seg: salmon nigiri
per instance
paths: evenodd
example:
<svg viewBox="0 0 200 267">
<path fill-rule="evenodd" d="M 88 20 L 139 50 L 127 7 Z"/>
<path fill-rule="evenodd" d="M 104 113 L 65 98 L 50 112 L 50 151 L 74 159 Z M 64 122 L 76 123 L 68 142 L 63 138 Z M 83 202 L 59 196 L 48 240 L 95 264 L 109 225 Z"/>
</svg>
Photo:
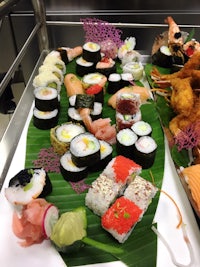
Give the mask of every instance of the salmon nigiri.
<svg viewBox="0 0 200 267">
<path fill-rule="evenodd" d="M 69 73 L 70 74 L 66 74 L 64 79 L 64 83 L 66 90 L 67 94 L 69 97 L 73 95 L 80 94 L 84 94 L 85 92 L 81 81 L 75 74 Z"/>
</svg>

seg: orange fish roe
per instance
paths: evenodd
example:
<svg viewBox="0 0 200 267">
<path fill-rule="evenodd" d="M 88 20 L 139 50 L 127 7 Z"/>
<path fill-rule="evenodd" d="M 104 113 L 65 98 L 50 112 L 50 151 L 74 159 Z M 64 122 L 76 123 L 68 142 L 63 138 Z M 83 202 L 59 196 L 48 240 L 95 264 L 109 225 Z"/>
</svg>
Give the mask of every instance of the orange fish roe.
<svg viewBox="0 0 200 267">
<path fill-rule="evenodd" d="M 123 156 L 120 155 L 115 158 L 115 160 L 113 166 L 112 166 L 116 175 L 116 182 L 120 182 L 125 183 L 127 179 L 127 177 L 137 170 L 141 168 L 141 166 L 137 164 L 132 160 Z"/>
<path fill-rule="evenodd" d="M 116 232 L 119 234 L 125 234 L 129 232 L 135 224 L 139 221 L 141 216 L 143 212 L 140 208 L 131 201 L 122 196 L 122 197 L 118 198 L 115 202 L 105 213 L 102 217 L 102 226 L 104 229 L 117 231 Z"/>
</svg>

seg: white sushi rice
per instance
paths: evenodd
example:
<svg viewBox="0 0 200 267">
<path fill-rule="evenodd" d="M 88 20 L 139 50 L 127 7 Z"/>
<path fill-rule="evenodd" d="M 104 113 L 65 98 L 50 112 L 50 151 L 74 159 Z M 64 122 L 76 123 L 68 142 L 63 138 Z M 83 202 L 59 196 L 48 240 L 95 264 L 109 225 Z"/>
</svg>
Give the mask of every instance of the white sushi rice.
<svg viewBox="0 0 200 267">
<path fill-rule="evenodd" d="M 75 121 L 80 122 L 82 121 L 82 116 L 81 118 L 80 114 L 77 109 L 73 108 L 75 107 L 72 107 L 68 108 L 68 115 L 70 118 L 71 119 Z"/>
<path fill-rule="evenodd" d="M 52 111 L 41 111 L 34 107 L 33 111 L 33 115 L 37 118 L 40 119 L 44 119 L 44 120 L 53 118 L 57 116 L 58 114 L 58 109 L 56 109 Z"/>
<path fill-rule="evenodd" d="M 113 149 L 111 145 L 105 141 L 103 140 L 99 140 L 100 144 L 100 153 L 101 159 L 103 159 L 107 157 L 108 155 L 112 154 Z"/>
<path fill-rule="evenodd" d="M 91 111 L 91 115 L 97 115 L 101 114 L 101 113 L 103 109 L 102 103 L 98 102 L 94 102 L 94 105 L 92 110 Z"/>
<path fill-rule="evenodd" d="M 121 193 L 122 186 L 106 176 L 101 174 L 92 184 L 88 191 L 86 195 L 85 201 L 85 205 L 89 208 L 96 214 L 100 216 L 101 216 L 106 212 L 109 207 Z"/>
<path fill-rule="evenodd" d="M 122 73 L 121 75 L 121 79 L 125 81 L 133 81 L 133 75 L 130 73 Z"/>
<path fill-rule="evenodd" d="M 157 145 L 154 139 L 149 136 L 143 136 L 141 137 L 136 141 L 135 146 L 138 151 L 144 153 L 144 154 L 148 154 L 156 150 L 157 146 Z"/>
<path fill-rule="evenodd" d="M 39 69 L 39 73 L 46 72 L 44 71 L 49 71 L 51 72 L 58 77 L 61 83 L 63 83 L 64 77 L 62 70 L 57 67 L 57 66 L 50 63 L 46 63 L 46 64 L 41 65 Z"/>
<path fill-rule="evenodd" d="M 40 87 L 35 89 L 34 90 L 34 96 L 39 99 L 42 100 L 50 100 L 56 98 L 58 98 L 58 91 L 56 89 L 48 87 Z"/>
<path fill-rule="evenodd" d="M 143 210 L 143 212 L 145 212 L 155 195 L 158 189 L 150 182 L 143 178 L 139 176 L 136 176 L 134 180 L 129 184 L 124 193 L 124 196 L 133 202 Z"/>
<path fill-rule="evenodd" d="M 100 50 L 100 45 L 96 43 L 92 42 L 88 42 L 83 45 L 83 49 L 84 49 L 91 52 L 96 52 Z"/>
<path fill-rule="evenodd" d="M 57 127 L 55 134 L 57 139 L 62 142 L 71 142 L 72 139 L 76 136 L 80 134 L 85 132 L 85 130 L 83 126 L 77 124 L 71 123 L 68 123 L 64 124 L 60 125 L 62 126 Z"/>
<path fill-rule="evenodd" d="M 31 200 L 37 198 L 41 193 L 42 192 L 45 185 L 46 179 L 46 172 L 43 170 L 45 169 L 35 169 L 32 177 L 30 180 L 30 181 L 25 187 L 23 186 L 11 186 L 5 189 L 5 195 L 8 201 L 13 204 L 16 205 L 24 205 L 28 204 Z M 26 190 L 25 188 L 26 186 Z"/>
<path fill-rule="evenodd" d="M 127 121 L 127 123 L 131 122 L 132 124 L 136 123 L 136 122 L 141 120 L 142 116 L 141 110 L 139 110 L 136 114 L 130 115 L 124 115 L 118 112 L 116 112 L 116 120 L 118 120 L 124 123 L 126 123 Z"/>
</svg>

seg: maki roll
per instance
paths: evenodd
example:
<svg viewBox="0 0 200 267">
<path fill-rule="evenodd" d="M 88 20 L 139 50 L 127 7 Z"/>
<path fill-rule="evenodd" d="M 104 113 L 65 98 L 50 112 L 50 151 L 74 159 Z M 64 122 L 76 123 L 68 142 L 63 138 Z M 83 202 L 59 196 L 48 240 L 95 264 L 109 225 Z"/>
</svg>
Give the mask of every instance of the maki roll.
<svg viewBox="0 0 200 267">
<path fill-rule="evenodd" d="M 105 77 L 106 76 L 102 74 L 97 72 L 93 72 L 95 73 L 89 73 L 91 74 L 84 75 L 82 79 L 83 86 L 86 90 L 89 86 L 93 85 L 97 85 L 97 84 L 101 85 L 105 81 L 108 79 Z"/>
<path fill-rule="evenodd" d="M 92 182 L 91 186 L 88 191 L 85 198 L 85 205 L 95 213 L 96 215 L 101 216 L 105 213 L 110 206 L 116 199 L 121 193 L 122 187 L 120 184 L 115 182 L 115 181 L 104 175 L 100 174 L 100 175 L 96 180 Z"/>
<path fill-rule="evenodd" d="M 76 109 L 81 108 L 86 108 L 93 109 L 94 105 L 94 101 L 95 99 L 93 95 L 83 94 L 77 94 L 76 97 L 75 103 L 75 107 Z"/>
<path fill-rule="evenodd" d="M 152 64 L 157 65 L 161 67 L 171 68 L 169 67 L 171 67 L 173 62 L 173 58 L 169 48 L 169 47 L 164 45 L 160 47 L 152 56 Z"/>
<path fill-rule="evenodd" d="M 103 104 L 104 102 L 104 92 L 103 87 L 97 84 L 93 84 L 95 85 L 92 85 L 85 89 L 86 90 L 86 94 L 91 95 L 93 95 L 95 97 L 94 101 L 97 102 L 99 102 Z"/>
<path fill-rule="evenodd" d="M 132 84 L 133 84 L 134 80 L 133 75 L 130 73 L 122 73 L 121 76 L 121 88 L 128 86 Z"/>
<path fill-rule="evenodd" d="M 69 151 L 67 152 L 61 156 L 60 161 L 60 170 L 63 177 L 66 181 L 77 182 L 87 177 L 88 172 L 87 167 L 77 167 L 73 162 L 71 158 L 71 154 Z"/>
<path fill-rule="evenodd" d="M 137 175 L 141 173 L 142 167 L 138 164 L 132 160 L 124 156 L 120 155 L 117 156 L 111 160 L 103 171 L 102 174 L 108 177 L 118 183 L 122 184 L 124 187 L 125 188 L 127 184 L 129 184 L 132 180 L 136 174 Z"/>
<path fill-rule="evenodd" d="M 57 76 L 50 71 L 44 71 L 35 76 L 35 77 L 33 81 L 33 85 L 35 88 L 42 87 L 49 87 L 54 88 L 58 90 L 59 93 L 61 89 L 61 82 Z"/>
<path fill-rule="evenodd" d="M 58 109 L 59 105 L 58 96 L 58 92 L 56 89 L 47 87 L 39 87 L 34 90 L 35 102 L 35 106 L 38 110 L 45 111 L 51 111 L 55 109 Z"/>
<path fill-rule="evenodd" d="M 117 134 L 116 141 L 117 139 L 116 146 L 117 154 L 125 156 L 131 159 L 135 158 L 134 157 L 133 155 L 134 151 L 135 143 L 136 142 L 138 138 L 137 136 L 131 129 L 127 128 L 128 129 L 123 129 L 118 132 Z"/>
<path fill-rule="evenodd" d="M 140 96 L 139 94 L 129 93 L 122 93 L 117 95 L 116 104 L 116 112 L 117 112 L 123 115 L 133 115 L 137 113 L 139 111 L 141 103 Z"/>
<path fill-rule="evenodd" d="M 110 94 L 113 94 L 117 92 L 121 87 L 121 75 L 117 73 L 113 73 L 109 75 L 108 80 L 107 92 Z"/>
<path fill-rule="evenodd" d="M 51 144 L 54 149 L 54 151 L 60 155 L 62 155 L 69 150 L 70 143 L 71 141 L 75 136 L 85 132 L 85 128 L 81 125 L 77 123 L 70 122 L 66 123 L 61 124 L 63 125 L 58 125 L 50 130 L 50 140 Z"/>
<path fill-rule="evenodd" d="M 49 53 L 51 54 L 48 54 L 45 58 L 43 62 L 43 64 L 50 64 L 55 66 L 62 71 L 63 74 L 67 73 L 66 72 L 66 66 L 64 62 L 65 61 L 63 61 L 56 55 Z"/>
<path fill-rule="evenodd" d="M 83 45 L 83 53 L 82 55 L 83 59 L 89 62 L 93 62 L 96 63 L 101 60 L 100 46 L 99 44 L 92 42 L 88 42 Z"/>
<path fill-rule="evenodd" d="M 116 65 L 115 61 L 111 58 L 103 57 L 96 65 L 96 71 L 100 73 L 101 73 L 107 77 L 111 74 L 111 73 L 116 72 Z"/>
<path fill-rule="evenodd" d="M 141 110 L 139 110 L 136 114 L 130 115 L 126 115 L 128 114 L 122 115 L 121 113 L 117 112 L 116 113 L 116 125 L 117 131 L 119 131 L 123 129 L 130 128 L 135 124 L 133 123 L 137 123 L 136 122 L 141 120 L 142 116 Z"/>
<path fill-rule="evenodd" d="M 138 80 L 142 79 L 143 75 L 144 68 L 141 62 L 128 62 L 130 63 L 126 63 L 123 67 L 123 72 L 126 73 L 131 73 L 133 77 L 134 80 Z"/>
<path fill-rule="evenodd" d="M 72 160 L 75 165 L 79 167 L 90 166 L 94 165 L 100 161 L 100 145 L 99 141 L 93 134 L 87 133 L 81 133 L 73 138 L 70 143 L 70 151 L 72 156 Z"/>
<path fill-rule="evenodd" d="M 151 167 L 153 164 L 155 159 L 157 147 L 157 145 L 155 141 L 152 137 L 148 136 L 143 136 L 139 138 L 135 143 L 134 159 L 137 163 L 141 165 L 143 169 L 147 169 Z"/>
<path fill-rule="evenodd" d="M 133 202 L 123 196 L 119 197 L 114 203 L 103 215 L 101 219 L 101 223 L 102 227 L 112 235 L 119 243 L 123 243 L 127 240 L 136 224 L 142 219 L 143 211 Z"/>
<path fill-rule="evenodd" d="M 146 211 L 152 200 L 157 192 L 157 188 L 149 181 L 139 176 L 136 176 L 134 180 L 129 184 L 124 193 L 124 197 L 125 197 L 133 202 L 144 212 Z"/>
<path fill-rule="evenodd" d="M 47 64 L 42 64 L 44 65 L 40 66 L 39 70 L 39 74 L 43 72 L 50 72 L 56 76 L 57 76 L 61 83 L 63 83 L 64 78 L 64 74 L 63 74 L 62 70 L 60 70 L 57 66 L 52 64 L 46 63 Z"/>
<path fill-rule="evenodd" d="M 152 130 L 152 128 L 150 124 L 146 122 L 141 120 L 142 121 L 135 122 L 131 128 L 132 131 L 139 137 L 149 135 L 147 136 L 151 136 Z"/>
<path fill-rule="evenodd" d="M 70 122 L 70 121 L 74 123 L 78 123 L 82 125 L 84 125 L 82 118 L 78 110 L 73 107 L 69 107 L 68 110 L 67 115 L 68 113 L 68 122 Z"/>
<path fill-rule="evenodd" d="M 76 71 L 77 75 L 81 76 L 81 77 L 89 73 L 91 73 L 95 70 L 94 63 L 95 62 L 89 62 L 85 60 L 81 57 L 79 57 L 76 61 Z"/>
<path fill-rule="evenodd" d="M 22 170 L 18 173 L 9 181 L 8 188 L 5 189 L 5 195 L 7 199 L 11 204 L 16 205 L 26 205 L 32 200 L 39 197 L 45 197 L 52 192 L 52 185 L 50 179 L 48 175 L 43 168 L 29 168 Z"/>
<path fill-rule="evenodd" d="M 109 143 L 103 140 L 99 140 L 100 144 L 100 161 L 96 164 L 90 167 L 90 170 L 93 171 L 98 171 L 103 170 L 112 159 L 113 148 L 112 147 Z"/>
<path fill-rule="evenodd" d="M 51 111 L 43 111 L 39 110 L 35 107 L 34 106 L 33 113 L 33 125 L 37 128 L 43 130 L 47 130 L 52 128 L 56 126 L 58 122 L 58 116 L 59 114 L 58 109 L 55 109 Z"/>
<path fill-rule="evenodd" d="M 103 108 L 102 103 L 96 102 L 94 102 L 94 106 L 92 110 L 91 111 L 90 115 L 91 115 L 92 120 L 96 120 L 102 117 L 102 112 Z"/>
</svg>

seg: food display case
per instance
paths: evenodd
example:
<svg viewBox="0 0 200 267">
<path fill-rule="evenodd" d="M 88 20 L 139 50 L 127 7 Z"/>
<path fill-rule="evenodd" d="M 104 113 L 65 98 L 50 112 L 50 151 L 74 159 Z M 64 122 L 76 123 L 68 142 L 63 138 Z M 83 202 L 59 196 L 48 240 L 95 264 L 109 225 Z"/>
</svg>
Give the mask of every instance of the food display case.
<svg viewBox="0 0 200 267">
<path fill-rule="evenodd" d="M 3 17 L 14 9 L 13 16 L 13 22 L 20 26 L 22 22 L 16 22 L 23 18 L 23 24 L 27 25 L 25 31 L 29 32 L 29 36 L 25 38 L 23 45 L 17 35 L 24 35 L 20 27 L 14 28 L 18 53 L 13 61 L 0 85 L 0 95 L 6 90 L 6 86 L 18 67 L 22 66 L 26 86 L 19 102 L 7 128 L 0 142 L 0 212 L 1 222 L 0 226 L 3 230 L 0 239 L 3 249 L 0 264 L 4 266 L 44 266 L 68 266 L 66 257 L 59 253 L 48 240 L 26 248 L 20 247 L 17 240 L 12 231 L 12 208 L 5 197 L 4 192 L 9 183 L 10 178 L 24 168 L 26 164 L 26 156 L 32 148 L 26 139 L 37 132 L 30 130 L 34 106 L 33 81 L 46 56 L 52 51 L 61 46 L 73 47 L 84 44 L 85 40 L 83 25 L 83 20 L 89 17 L 109 22 L 112 26 L 122 31 L 122 40 L 130 36 L 136 38 L 136 48 L 142 56 L 143 67 L 151 63 L 151 49 L 156 36 L 166 31 L 168 25 L 163 21 L 168 15 L 172 15 L 179 22 L 179 26 L 183 31 L 190 32 L 194 30 L 198 39 L 199 30 L 198 19 L 199 14 L 197 11 L 198 1 L 194 1 L 194 5 L 186 5 L 182 11 L 176 2 L 173 10 L 168 10 L 163 3 L 158 4 L 150 0 L 145 6 L 141 6 L 138 1 L 134 1 L 133 8 L 129 9 L 128 4 L 124 6 L 120 1 L 115 1 L 115 9 L 108 1 L 104 1 L 100 4 L 85 0 L 84 5 L 79 1 L 65 3 L 65 1 L 2 1 L 0 8 L 0 15 Z M 167 192 L 173 200 L 172 203 L 165 194 L 160 193 L 153 218 L 153 222 L 157 225 L 158 233 L 156 251 L 156 262 L 154 266 L 160 267 L 186 266 L 196 267 L 200 265 L 200 258 L 199 251 L 200 247 L 199 214 L 195 212 L 178 174 L 170 153 L 168 138 L 164 134 L 164 156 L 162 156 L 164 167 L 163 178 L 159 181 L 163 192 Z M 109 256 L 107 261 L 97 257 L 97 259 L 83 260 L 81 265 L 81 258 L 76 261 L 69 262 L 69 266 L 145 266 L 143 261 L 138 260 L 139 264 L 132 262 L 118 259 L 113 261 Z M 181 213 L 182 219 L 185 226 L 180 229 L 175 228 L 178 223 L 176 205 Z M 150 90 L 150 81 L 145 77 L 142 81 L 143 85 Z M 79 205 L 85 205 L 77 197 Z M 100 224 L 95 221 L 95 225 L 97 230 Z M 56 196 L 54 194 L 51 199 L 55 200 Z M 160 128 L 160 119 L 156 118 L 158 122 Z M 31 29 L 27 30 L 29 25 Z M 77 196 L 71 194 L 74 198 Z M 72 206 L 75 205 L 72 200 Z M 142 240 L 146 242 L 143 236 Z M 142 257 L 141 253 L 138 257 Z"/>
</svg>

